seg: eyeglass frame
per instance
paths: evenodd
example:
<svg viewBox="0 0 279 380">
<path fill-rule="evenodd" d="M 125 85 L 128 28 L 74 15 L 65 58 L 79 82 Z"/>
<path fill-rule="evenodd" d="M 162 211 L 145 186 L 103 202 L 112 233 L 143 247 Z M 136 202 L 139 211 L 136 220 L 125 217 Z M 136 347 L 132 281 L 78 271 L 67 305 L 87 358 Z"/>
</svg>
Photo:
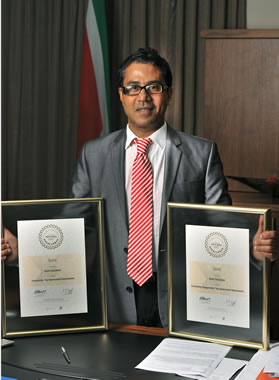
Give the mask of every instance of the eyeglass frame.
<svg viewBox="0 0 279 380">
<path fill-rule="evenodd" d="M 167 90 L 170 87 L 168 86 L 160 83 L 154 82 L 156 83 L 151 83 L 144 85 L 146 86 L 141 86 L 137 84 L 133 84 L 121 87 L 123 94 L 127 96 L 138 96 L 141 92 L 143 88 L 148 95 L 153 95 L 160 94 Z M 147 88 L 155 84 L 159 85 L 162 87 L 162 91 L 154 93 L 149 92 Z M 136 86 L 141 90 L 136 94 L 130 94 L 126 93 L 126 88 L 129 87 L 134 87 L 132 86 Z"/>
</svg>

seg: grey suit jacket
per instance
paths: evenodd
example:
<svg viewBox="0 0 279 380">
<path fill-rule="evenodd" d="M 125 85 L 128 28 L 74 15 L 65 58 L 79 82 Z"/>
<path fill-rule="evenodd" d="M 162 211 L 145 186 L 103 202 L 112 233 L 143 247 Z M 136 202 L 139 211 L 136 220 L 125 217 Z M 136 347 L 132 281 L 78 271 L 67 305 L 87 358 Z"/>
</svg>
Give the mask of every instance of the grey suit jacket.
<svg viewBox="0 0 279 380">
<path fill-rule="evenodd" d="M 77 197 L 104 197 L 105 229 L 105 239 L 108 295 L 108 314 L 110 322 L 118 322 L 132 324 L 136 324 L 136 310 L 132 280 L 126 273 L 128 238 L 128 216 L 125 186 L 125 153 L 126 129 L 109 134 L 108 136 L 87 142 L 83 147 L 78 160 L 76 172 L 73 179 L 72 196 Z M 224 204 L 230 204 L 231 200 L 227 190 L 227 184 L 223 171 L 216 144 L 210 141 L 178 132 L 168 126 L 166 146 L 166 156 L 160 227 L 161 235 L 160 239 L 158 265 L 158 300 L 160 316 L 163 326 L 168 326 L 168 296 L 166 238 L 164 225 L 166 214 L 167 201 L 191 203 Z"/>
</svg>

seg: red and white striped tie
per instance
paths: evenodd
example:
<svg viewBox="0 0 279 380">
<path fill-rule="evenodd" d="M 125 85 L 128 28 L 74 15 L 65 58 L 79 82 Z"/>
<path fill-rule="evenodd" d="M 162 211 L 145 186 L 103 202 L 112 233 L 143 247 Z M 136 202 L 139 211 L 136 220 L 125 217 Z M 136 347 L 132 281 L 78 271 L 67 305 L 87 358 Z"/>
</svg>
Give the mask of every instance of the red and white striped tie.
<svg viewBox="0 0 279 380">
<path fill-rule="evenodd" d="M 153 181 L 152 166 L 146 154 L 147 150 L 153 141 L 149 138 L 147 139 L 135 139 L 134 141 L 137 145 L 137 155 L 134 161 L 132 171 L 131 207 L 130 212 L 129 240 L 128 247 L 128 252 L 127 273 L 139 286 L 143 285 L 152 275 L 152 242 L 153 220 Z"/>
</svg>

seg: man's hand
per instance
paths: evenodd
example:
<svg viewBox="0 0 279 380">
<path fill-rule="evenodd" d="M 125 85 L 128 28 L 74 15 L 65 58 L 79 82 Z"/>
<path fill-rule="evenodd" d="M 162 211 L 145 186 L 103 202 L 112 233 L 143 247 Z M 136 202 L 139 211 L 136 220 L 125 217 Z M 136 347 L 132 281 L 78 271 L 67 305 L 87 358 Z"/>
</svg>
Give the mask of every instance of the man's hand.
<svg viewBox="0 0 279 380">
<path fill-rule="evenodd" d="M 1 261 L 10 262 L 15 261 L 18 257 L 18 246 L 17 239 L 9 230 L 4 227 L 4 238 L 1 238 Z"/>
<path fill-rule="evenodd" d="M 253 239 L 253 253 L 255 258 L 262 261 L 265 257 L 271 261 L 276 261 L 279 257 L 279 233 L 273 230 L 269 231 L 263 231 L 264 218 L 262 214 L 259 219 L 259 226 L 257 231 Z"/>
</svg>

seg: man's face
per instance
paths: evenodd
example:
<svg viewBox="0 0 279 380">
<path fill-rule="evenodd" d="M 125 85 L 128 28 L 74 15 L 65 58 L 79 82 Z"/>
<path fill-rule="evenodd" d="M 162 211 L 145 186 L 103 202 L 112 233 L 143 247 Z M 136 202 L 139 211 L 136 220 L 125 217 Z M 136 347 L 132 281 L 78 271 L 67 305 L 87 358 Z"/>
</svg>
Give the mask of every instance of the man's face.
<svg viewBox="0 0 279 380">
<path fill-rule="evenodd" d="M 124 95 L 121 88 L 119 88 L 119 95 L 125 112 L 128 118 L 128 123 L 131 130 L 139 137 L 147 137 L 162 126 L 164 122 L 164 116 L 170 99 L 172 94 L 172 89 L 168 89 L 161 93 L 157 94 L 148 94 L 143 88 L 139 95 L 133 96 Z M 134 85 L 144 86 L 153 83 L 158 83 L 166 85 L 161 71 L 151 64 L 140 63 L 134 62 L 126 68 L 123 82 L 123 86 Z"/>
</svg>

